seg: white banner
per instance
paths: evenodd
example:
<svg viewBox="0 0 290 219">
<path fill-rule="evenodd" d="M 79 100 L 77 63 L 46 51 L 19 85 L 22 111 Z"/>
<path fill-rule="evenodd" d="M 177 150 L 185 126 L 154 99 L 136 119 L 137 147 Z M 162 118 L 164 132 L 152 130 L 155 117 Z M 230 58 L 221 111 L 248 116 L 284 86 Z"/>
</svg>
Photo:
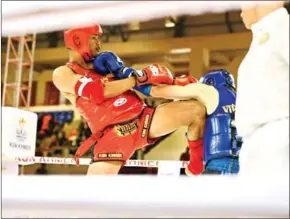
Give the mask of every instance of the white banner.
<svg viewBox="0 0 290 219">
<path fill-rule="evenodd" d="M 3 155 L 8 157 L 27 156 L 34 156 L 35 154 L 36 139 L 37 129 L 37 114 L 35 113 L 22 110 L 16 108 L 8 107 L 2 107 L 2 142 L 1 146 Z"/>
</svg>

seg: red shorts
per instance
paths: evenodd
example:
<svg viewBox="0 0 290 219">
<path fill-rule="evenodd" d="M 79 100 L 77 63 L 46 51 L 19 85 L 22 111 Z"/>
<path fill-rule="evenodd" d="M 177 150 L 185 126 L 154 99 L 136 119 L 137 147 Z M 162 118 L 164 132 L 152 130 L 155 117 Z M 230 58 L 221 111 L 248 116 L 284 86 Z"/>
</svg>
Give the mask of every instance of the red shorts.
<svg viewBox="0 0 290 219">
<path fill-rule="evenodd" d="M 159 139 L 148 139 L 149 130 L 155 110 L 155 108 L 145 108 L 142 113 L 139 117 L 131 121 L 121 124 L 115 125 L 105 130 L 104 135 L 98 140 L 97 144 L 93 146 L 92 151 L 92 162 L 99 161 L 125 161 L 129 159 L 134 153 L 138 149 L 143 148 L 148 145 L 155 143 Z"/>
</svg>

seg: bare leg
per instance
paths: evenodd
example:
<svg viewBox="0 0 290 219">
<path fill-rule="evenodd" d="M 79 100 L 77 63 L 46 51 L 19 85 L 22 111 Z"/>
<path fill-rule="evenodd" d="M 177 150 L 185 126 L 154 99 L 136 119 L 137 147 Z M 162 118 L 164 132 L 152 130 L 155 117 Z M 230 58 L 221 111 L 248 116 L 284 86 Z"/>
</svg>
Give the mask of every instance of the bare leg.
<svg viewBox="0 0 290 219">
<path fill-rule="evenodd" d="M 186 126 L 188 127 L 188 139 L 192 141 L 199 139 L 203 136 L 204 126 L 206 111 L 204 106 L 200 102 L 193 100 L 185 101 L 172 102 L 164 104 L 158 107 L 157 108 L 154 115 L 149 132 L 149 138 L 156 138 L 170 133 L 181 127 Z"/>
<path fill-rule="evenodd" d="M 88 167 L 87 175 L 117 175 L 122 166 L 123 163 L 119 161 L 107 161 L 103 162 L 97 162 L 90 164 L 89 169 Z"/>
<path fill-rule="evenodd" d="M 186 175 L 200 174 L 203 170 L 203 138 L 205 122 L 206 112 L 205 107 L 197 101 L 191 100 L 189 101 L 185 101 L 173 102 L 162 105 L 156 109 L 151 125 L 149 133 L 149 138 L 154 138 L 162 136 L 171 132 L 182 126 L 187 126 L 188 128 L 187 137 L 190 150 L 190 161 L 188 166 L 186 170 Z"/>
</svg>

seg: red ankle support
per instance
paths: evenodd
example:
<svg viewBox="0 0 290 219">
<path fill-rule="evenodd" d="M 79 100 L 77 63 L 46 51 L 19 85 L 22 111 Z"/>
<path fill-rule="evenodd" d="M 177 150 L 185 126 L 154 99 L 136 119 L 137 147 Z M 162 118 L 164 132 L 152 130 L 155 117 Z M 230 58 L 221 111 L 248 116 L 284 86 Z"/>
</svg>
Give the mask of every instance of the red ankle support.
<svg viewBox="0 0 290 219">
<path fill-rule="evenodd" d="M 200 174 L 203 170 L 204 169 L 203 162 L 203 139 L 199 139 L 195 141 L 188 141 L 190 152 L 190 161 L 188 165 L 188 169 L 192 174 L 196 175 Z"/>
<path fill-rule="evenodd" d="M 192 149 L 196 148 L 200 146 L 203 146 L 203 139 L 202 138 L 195 141 L 192 141 L 188 140 L 189 148 Z"/>
</svg>

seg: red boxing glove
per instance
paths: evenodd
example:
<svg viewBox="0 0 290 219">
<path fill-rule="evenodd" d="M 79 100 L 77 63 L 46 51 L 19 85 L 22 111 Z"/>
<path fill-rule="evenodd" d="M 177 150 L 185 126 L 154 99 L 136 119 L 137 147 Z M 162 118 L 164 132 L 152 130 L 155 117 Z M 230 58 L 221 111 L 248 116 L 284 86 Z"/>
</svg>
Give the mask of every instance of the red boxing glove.
<svg viewBox="0 0 290 219">
<path fill-rule="evenodd" d="M 154 64 L 147 66 L 143 69 L 140 71 L 136 71 L 134 74 L 137 79 L 137 86 L 143 85 L 146 84 L 167 84 L 172 85 L 173 83 L 173 77 L 169 69 L 168 70 L 165 66 L 157 64 Z"/>
<path fill-rule="evenodd" d="M 91 101 L 97 104 L 101 104 L 104 100 L 104 86 L 101 80 L 99 79 L 94 80 L 91 78 L 86 77 L 84 76 L 78 80 L 74 88 L 75 88 L 75 94 L 78 96 L 85 97 L 89 99 Z"/>
<path fill-rule="evenodd" d="M 197 83 L 198 81 L 197 79 L 191 76 L 181 75 L 183 76 L 176 77 L 174 80 L 174 85 L 183 86 L 185 86 L 191 83 Z"/>
</svg>

